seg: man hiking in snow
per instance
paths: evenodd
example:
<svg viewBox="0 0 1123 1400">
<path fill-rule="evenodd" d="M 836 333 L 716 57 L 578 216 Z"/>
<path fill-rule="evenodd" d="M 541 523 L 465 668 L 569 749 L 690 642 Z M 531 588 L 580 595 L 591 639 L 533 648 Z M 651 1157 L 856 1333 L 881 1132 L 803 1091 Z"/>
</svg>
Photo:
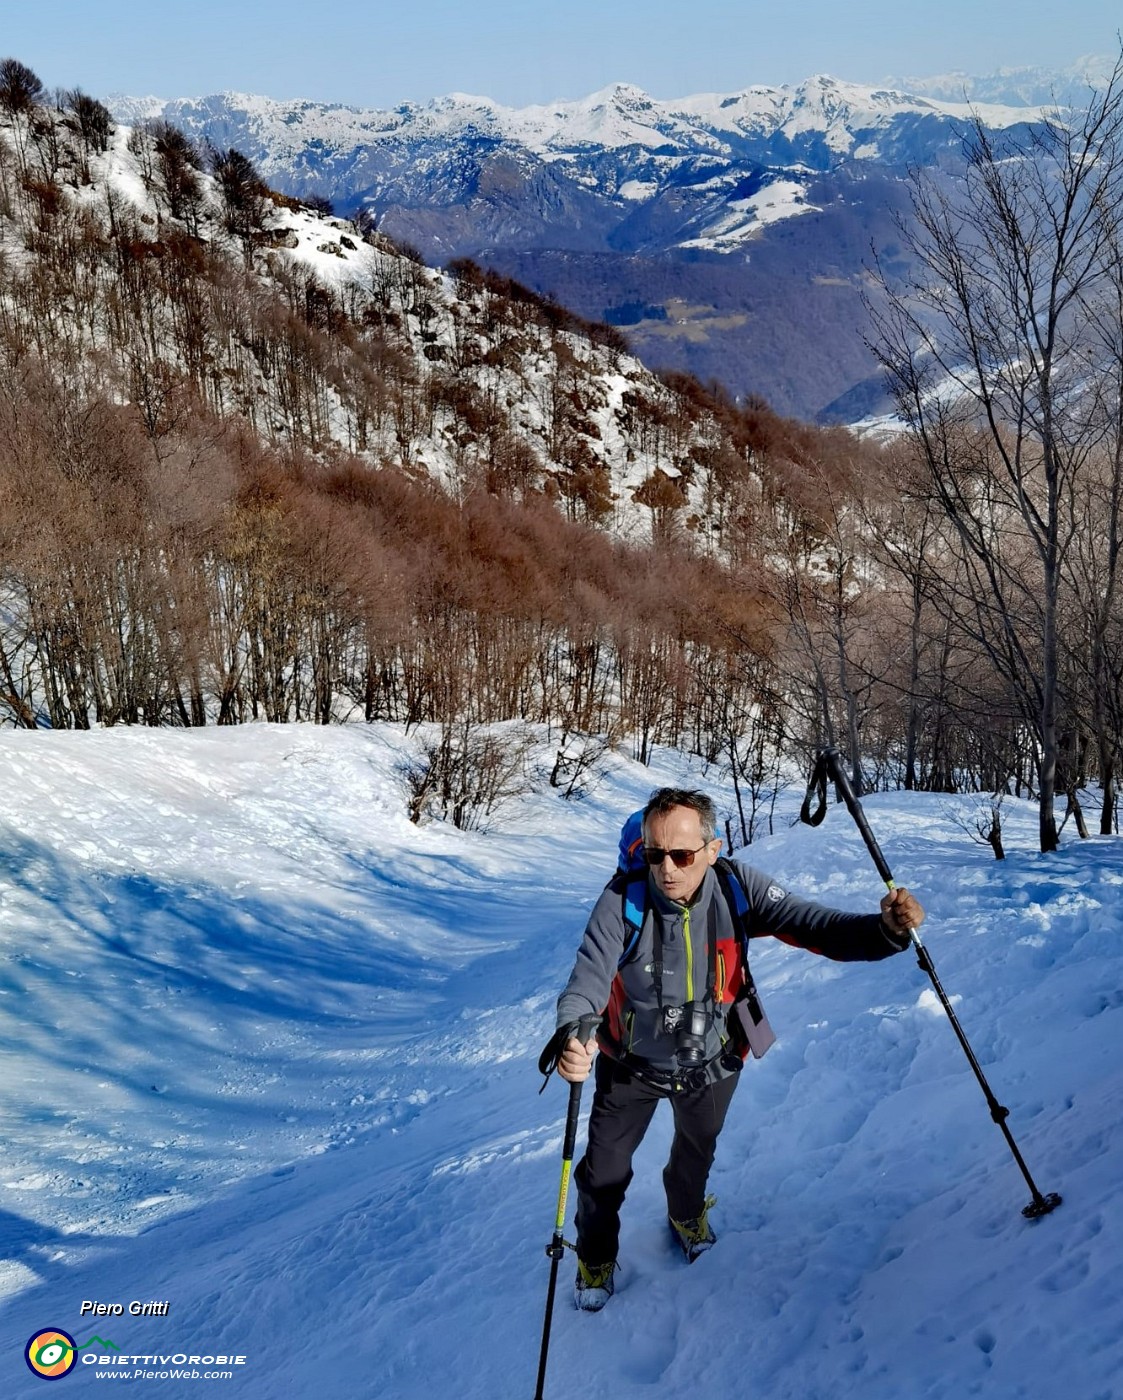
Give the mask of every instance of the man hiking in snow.
<svg viewBox="0 0 1123 1400">
<path fill-rule="evenodd" d="M 906 889 L 895 889 L 881 900 L 881 914 L 861 915 L 829 909 L 790 894 L 753 867 L 718 859 L 721 847 L 713 802 L 702 792 L 664 788 L 653 793 L 643 812 L 642 835 L 647 887 L 639 886 L 643 908 L 636 909 L 636 878 L 619 874 L 606 888 L 593 910 L 557 1012 L 557 1071 L 572 1084 L 588 1078 L 596 1049 L 595 1086 L 586 1151 L 573 1176 L 578 1191 L 576 1306 L 595 1312 L 613 1293 L 619 1234 L 619 1212 L 632 1175 L 631 1161 L 661 1100 L 670 1099 L 675 1134 L 663 1176 L 670 1227 L 689 1262 L 716 1241 L 708 1217 L 707 1181 L 716 1146 L 749 1045 L 762 1055 L 770 1038 L 744 958 L 742 937 L 768 935 L 837 960 L 879 960 L 909 946 L 908 930 L 923 923 L 924 909 Z M 595 1043 L 584 1045 L 573 1034 L 581 1017 L 604 1013 Z"/>
</svg>

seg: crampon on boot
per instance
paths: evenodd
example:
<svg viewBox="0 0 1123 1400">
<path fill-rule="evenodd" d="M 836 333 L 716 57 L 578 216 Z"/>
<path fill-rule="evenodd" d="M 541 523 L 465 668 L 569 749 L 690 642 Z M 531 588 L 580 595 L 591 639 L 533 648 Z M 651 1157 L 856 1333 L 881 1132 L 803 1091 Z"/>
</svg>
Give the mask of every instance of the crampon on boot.
<svg viewBox="0 0 1123 1400">
<path fill-rule="evenodd" d="M 669 1226 L 673 1237 L 681 1249 L 688 1263 L 692 1262 L 716 1243 L 716 1236 L 708 1221 L 708 1211 L 715 1203 L 715 1196 L 706 1197 L 701 1215 L 696 1219 L 684 1222 L 668 1217 Z"/>
<path fill-rule="evenodd" d="M 575 1303 L 578 1309 L 589 1311 L 598 1311 L 603 1308 L 615 1290 L 613 1275 L 617 1266 L 614 1261 L 601 1265 L 588 1265 L 579 1259 L 575 1287 Z"/>
</svg>

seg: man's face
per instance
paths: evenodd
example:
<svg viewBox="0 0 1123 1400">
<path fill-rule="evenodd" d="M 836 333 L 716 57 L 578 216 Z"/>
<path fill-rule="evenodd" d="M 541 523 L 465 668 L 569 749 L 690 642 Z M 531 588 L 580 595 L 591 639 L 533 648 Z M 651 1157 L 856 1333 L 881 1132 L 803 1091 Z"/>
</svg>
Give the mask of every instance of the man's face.
<svg viewBox="0 0 1123 1400">
<path fill-rule="evenodd" d="M 701 885 L 707 869 L 715 863 L 721 848 L 721 840 L 715 839 L 704 845 L 700 816 L 690 807 L 674 807 L 668 812 L 649 816 L 645 824 L 645 847 L 665 850 L 688 850 L 696 852 L 692 864 L 679 868 L 667 855 L 660 865 L 651 867 L 657 888 L 671 901 L 687 904 Z"/>
</svg>

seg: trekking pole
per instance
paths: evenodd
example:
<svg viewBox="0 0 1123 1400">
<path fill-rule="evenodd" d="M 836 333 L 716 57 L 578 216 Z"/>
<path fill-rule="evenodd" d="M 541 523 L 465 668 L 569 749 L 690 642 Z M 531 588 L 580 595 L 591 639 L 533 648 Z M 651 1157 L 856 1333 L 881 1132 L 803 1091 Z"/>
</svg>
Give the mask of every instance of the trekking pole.
<svg viewBox="0 0 1123 1400">
<path fill-rule="evenodd" d="M 911 927 L 908 932 L 920 966 L 929 977 L 947 1016 L 986 1098 L 992 1119 L 999 1127 L 1021 1172 L 1031 1191 L 1032 1200 L 1021 1212 L 1027 1219 L 1035 1219 L 1050 1213 L 1062 1203 L 1062 1196 L 1055 1192 L 1042 1195 L 1035 1183 L 1007 1125 L 1009 1110 L 998 1102 L 977 1060 L 941 983 L 931 958 L 916 929 Z M 832 747 L 819 751 L 808 789 L 808 797 L 817 788 L 825 806 L 825 788 L 827 775 L 831 778 L 855 822 L 881 877 L 891 892 L 897 888 L 890 869 L 867 821 L 863 810 L 843 767 L 840 752 Z M 809 801 L 805 798 L 805 819 Z"/>
<path fill-rule="evenodd" d="M 535 1400 L 543 1400 L 544 1384 L 559 1266 L 566 1247 L 563 1236 L 568 1193 L 576 1142 L 583 1083 L 570 1083 L 568 1107 L 563 1147 L 563 1156 L 554 1233 L 545 1251 L 551 1262 L 536 1389 Z M 559 1031 L 543 1053 L 538 1067 L 549 1078 L 569 1038 L 577 1038 L 584 1046 L 592 1039 L 601 1020 L 600 1015 L 589 1015 L 581 1018 L 577 1025 Z"/>
</svg>

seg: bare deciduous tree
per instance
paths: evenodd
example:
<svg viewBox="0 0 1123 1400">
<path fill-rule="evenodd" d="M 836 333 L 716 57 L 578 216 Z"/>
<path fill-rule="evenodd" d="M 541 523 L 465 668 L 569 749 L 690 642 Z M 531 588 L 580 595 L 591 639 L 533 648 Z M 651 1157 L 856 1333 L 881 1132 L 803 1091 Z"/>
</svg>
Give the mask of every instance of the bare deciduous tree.
<svg viewBox="0 0 1123 1400">
<path fill-rule="evenodd" d="M 887 308 L 878 318 L 874 348 L 888 370 L 952 531 L 963 569 L 964 607 L 974 614 L 978 639 L 1017 692 L 1039 744 L 1040 845 L 1047 852 L 1058 845 L 1054 812 L 1062 674 L 1060 619 L 1065 573 L 1079 528 L 1073 501 L 1090 463 L 1118 429 L 1099 412 L 1088 385 L 1105 371 L 1088 328 L 1090 311 L 1110 296 L 1118 279 L 1117 211 L 1123 199 L 1123 60 L 1084 113 L 1059 114 L 1024 133 L 993 137 L 977 119 L 966 142 L 967 174 L 955 189 L 919 173 L 914 183 L 913 222 L 902 230 L 919 269 L 907 286 L 887 285 Z"/>
</svg>

